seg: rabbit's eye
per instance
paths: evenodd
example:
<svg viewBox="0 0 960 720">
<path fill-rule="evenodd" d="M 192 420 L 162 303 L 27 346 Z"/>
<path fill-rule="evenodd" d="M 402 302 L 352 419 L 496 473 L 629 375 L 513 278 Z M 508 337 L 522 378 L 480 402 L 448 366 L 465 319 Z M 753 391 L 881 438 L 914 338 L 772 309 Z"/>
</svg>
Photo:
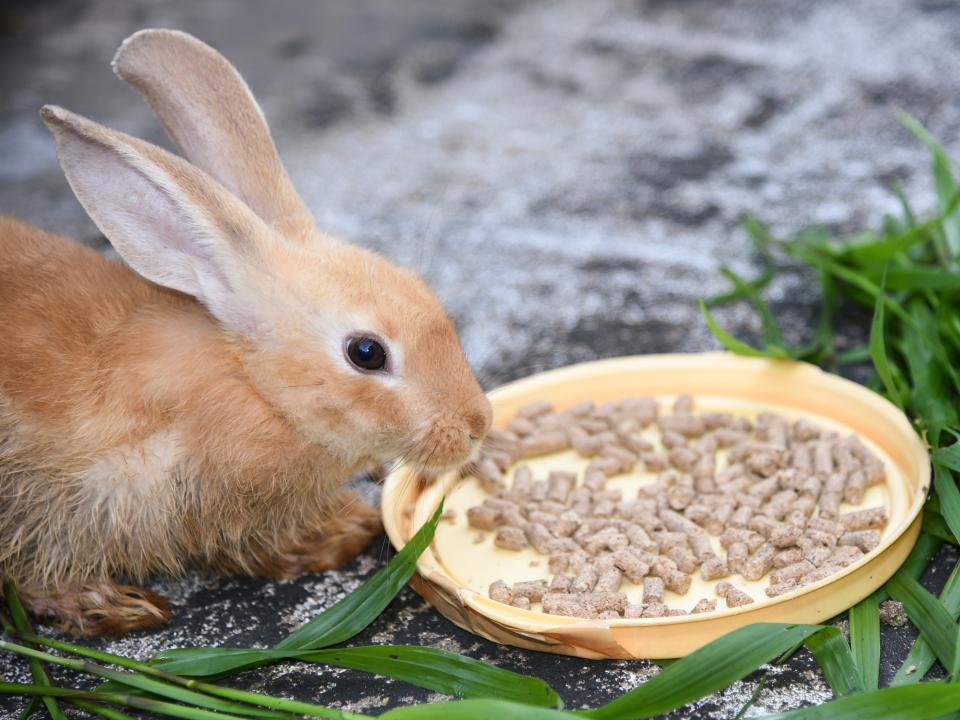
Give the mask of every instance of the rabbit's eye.
<svg viewBox="0 0 960 720">
<path fill-rule="evenodd" d="M 346 350 L 347 357 L 354 366 L 361 370 L 368 371 L 377 371 L 382 370 L 386 367 L 387 359 L 387 354 L 382 344 L 373 338 L 365 337 L 359 337 L 349 340 Z"/>
</svg>

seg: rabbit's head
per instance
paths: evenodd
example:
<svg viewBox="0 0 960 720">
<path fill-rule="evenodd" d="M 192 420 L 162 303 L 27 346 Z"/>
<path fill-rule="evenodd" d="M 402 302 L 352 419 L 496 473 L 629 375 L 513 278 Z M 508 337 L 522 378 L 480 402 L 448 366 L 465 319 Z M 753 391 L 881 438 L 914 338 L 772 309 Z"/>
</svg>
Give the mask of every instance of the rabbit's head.
<svg viewBox="0 0 960 720">
<path fill-rule="evenodd" d="M 45 107 L 42 115 L 56 137 L 60 162 L 79 201 L 126 262 L 146 279 L 197 298 L 229 335 L 248 381 L 307 442 L 322 445 L 352 467 L 402 456 L 428 471 L 442 471 L 463 462 L 489 429 L 491 408 L 464 356 L 453 322 L 429 288 L 415 275 L 370 252 L 319 233 L 282 166 L 261 111 L 237 71 L 216 51 L 183 32 L 147 29 L 126 40 L 114 60 L 114 71 L 143 93 L 186 159 L 56 107 Z"/>
</svg>

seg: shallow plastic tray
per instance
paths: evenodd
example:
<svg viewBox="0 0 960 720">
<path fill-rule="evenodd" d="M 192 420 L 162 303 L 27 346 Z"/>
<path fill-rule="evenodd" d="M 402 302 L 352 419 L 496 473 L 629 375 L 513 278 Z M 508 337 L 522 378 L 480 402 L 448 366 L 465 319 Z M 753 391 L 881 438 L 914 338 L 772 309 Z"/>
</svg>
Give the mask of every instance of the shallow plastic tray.
<svg viewBox="0 0 960 720">
<path fill-rule="evenodd" d="M 442 527 L 433 546 L 422 555 L 411 585 L 432 605 L 459 626 L 497 642 L 542 651 L 592 658 L 671 658 L 686 655 L 732 629 L 755 622 L 820 623 L 845 610 L 881 586 L 905 560 L 919 535 L 921 510 L 929 484 L 930 470 L 926 449 L 900 410 L 868 389 L 804 363 L 745 358 L 724 353 L 636 356 L 584 363 L 532 376 L 499 388 L 490 394 L 496 426 L 504 426 L 520 406 L 535 399 L 550 398 L 559 410 L 587 398 L 599 402 L 637 395 L 672 396 L 682 393 L 762 407 L 794 416 L 805 415 L 819 423 L 857 433 L 879 451 L 887 465 L 886 487 L 873 489 L 882 493 L 890 516 L 879 547 L 856 563 L 819 582 L 784 595 L 727 610 L 720 600 L 717 612 L 688 616 L 640 619 L 583 620 L 518 609 L 489 599 L 476 582 L 464 581 L 464 576 L 483 576 L 484 564 L 499 562 L 491 547 L 445 541 Z M 386 532 L 397 549 L 403 546 L 455 483 L 452 475 L 425 486 L 417 482 L 408 468 L 401 468 L 386 479 L 383 495 L 383 515 Z"/>
</svg>

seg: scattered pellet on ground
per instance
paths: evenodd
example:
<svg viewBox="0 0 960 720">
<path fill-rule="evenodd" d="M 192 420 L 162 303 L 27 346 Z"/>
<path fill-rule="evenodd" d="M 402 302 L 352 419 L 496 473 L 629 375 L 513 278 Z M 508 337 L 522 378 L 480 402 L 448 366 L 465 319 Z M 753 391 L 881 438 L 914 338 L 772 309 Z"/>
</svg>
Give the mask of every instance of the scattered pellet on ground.
<svg viewBox="0 0 960 720">
<path fill-rule="evenodd" d="M 879 607 L 879 616 L 882 623 L 894 627 L 902 627 L 906 625 L 909 620 L 902 603 L 894 600 L 884 600 Z"/>
</svg>

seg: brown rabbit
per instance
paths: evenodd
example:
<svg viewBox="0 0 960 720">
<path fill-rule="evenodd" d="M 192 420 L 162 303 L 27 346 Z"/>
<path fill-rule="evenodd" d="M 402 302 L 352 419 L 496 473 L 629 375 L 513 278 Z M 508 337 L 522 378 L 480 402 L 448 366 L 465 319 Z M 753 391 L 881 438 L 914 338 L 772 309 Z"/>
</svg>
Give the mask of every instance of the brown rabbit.
<svg viewBox="0 0 960 720">
<path fill-rule="evenodd" d="M 463 355 L 453 323 L 422 280 L 375 254 L 322 235 L 289 182 L 259 108 L 236 70 L 214 50 L 185 33 L 147 29 L 126 40 L 114 60 L 115 72 L 142 92 L 187 160 L 54 106 L 41 111 L 56 140 L 60 162 L 79 201 L 132 269 L 107 260 L 88 248 L 9 218 L 0 220 L 0 575 L 16 581 L 33 613 L 50 616 L 67 632 L 90 635 L 156 626 L 169 618 L 164 599 L 116 580 L 139 583 L 148 575 L 178 573 L 188 566 L 285 577 L 335 567 L 361 550 L 380 529 L 378 513 L 341 488 L 354 472 L 402 456 L 430 471 L 443 471 L 464 461 L 489 429 L 491 409 Z"/>
</svg>

